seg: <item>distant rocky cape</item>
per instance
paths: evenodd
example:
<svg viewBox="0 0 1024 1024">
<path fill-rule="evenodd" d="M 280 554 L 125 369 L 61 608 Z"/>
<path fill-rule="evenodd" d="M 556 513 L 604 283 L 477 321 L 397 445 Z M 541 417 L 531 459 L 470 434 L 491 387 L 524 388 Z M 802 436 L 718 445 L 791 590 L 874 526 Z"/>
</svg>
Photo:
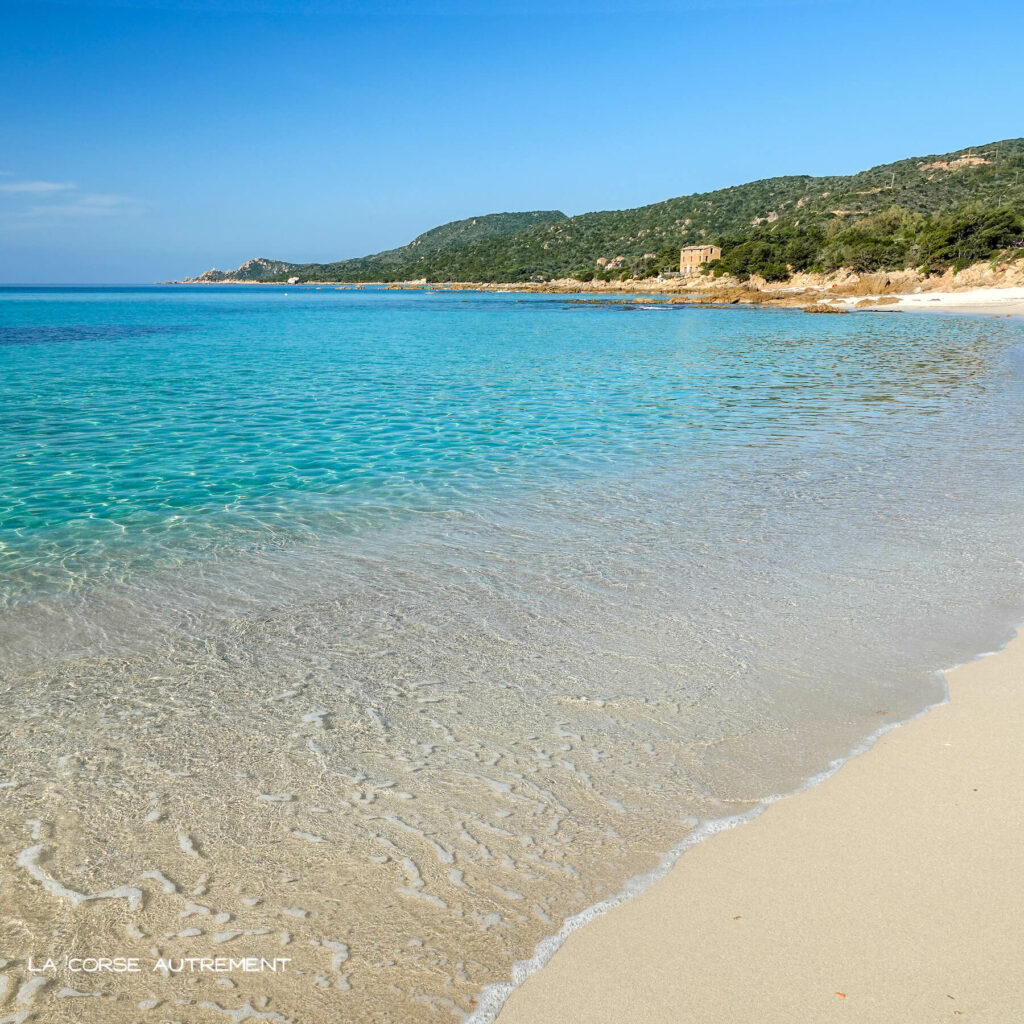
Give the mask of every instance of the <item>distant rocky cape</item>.
<svg viewBox="0 0 1024 1024">
<path fill-rule="evenodd" d="M 711 192 L 685 196 L 629 210 L 596 212 L 570 217 L 557 210 L 491 214 L 448 223 L 424 233 L 405 246 L 363 257 L 322 264 L 288 262 L 263 258 L 249 260 L 233 271 L 209 270 L 188 282 L 353 282 L 440 281 L 495 282 L 547 281 L 558 278 L 617 275 L 645 277 L 678 267 L 679 247 L 710 242 L 734 248 L 745 241 L 778 252 L 770 258 L 749 253 L 753 267 L 821 263 L 816 253 L 826 252 L 831 260 L 866 270 L 922 264 L 921 251 L 945 252 L 928 233 L 947 232 L 953 253 L 965 232 L 986 233 L 992 250 L 1018 245 L 1016 225 L 1024 214 L 1024 139 L 1010 139 L 949 153 L 909 158 L 846 176 L 815 177 L 804 175 L 769 178 Z M 870 245 L 856 235 L 860 229 L 871 234 Z M 908 237 L 908 232 L 920 235 L 931 249 Z M 966 216 L 967 228 L 949 219 Z M 960 254 L 978 257 L 979 246 Z"/>
<path fill-rule="evenodd" d="M 251 259 L 233 271 L 210 270 L 194 278 L 186 278 L 186 283 L 260 282 L 278 282 L 296 276 L 303 280 L 374 281 L 409 280 L 422 275 L 417 272 L 424 265 L 480 241 L 503 238 L 536 226 L 567 220 L 566 215 L 559 211 L 529 211 L 518 213 L 496 213 L 451 222 L 432 229 L 420 235 L 407 245 L 368 256 L 323 264 L 299 264 L 264 258 Z"/>
<path fill-rule="evenodd" d="M 296 265 L 282 261 L 263 258 L 255 258 L 247 261 L 233 271 L 222 271 L 215 268 L 207 271 L 193 278 L 186 278 L 185 283 L 261 282 L 276 280 L 291 274 Z"/>
</svg>

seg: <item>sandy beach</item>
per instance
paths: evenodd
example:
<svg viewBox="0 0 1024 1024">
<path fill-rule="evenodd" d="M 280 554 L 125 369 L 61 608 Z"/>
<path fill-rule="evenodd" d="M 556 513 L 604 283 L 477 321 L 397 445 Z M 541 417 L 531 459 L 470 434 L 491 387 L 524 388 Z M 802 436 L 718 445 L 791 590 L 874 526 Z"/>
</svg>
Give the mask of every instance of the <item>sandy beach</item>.
<svg viewBox="0 0 1024 1024">
<path fill-rule="evenodd" d="M 961 292 L 943 292 L 928 294 L 901 296 L 896 308 L 906 311 L 928 311 L 1014 315 L 1024 315 L 1024 287 L 1001 289 L 978 289 Z"/>
<path fill-rule="evenodd" d="M 957 1019 L 998 1024 L 1024 1019 L 1021 955 L 1024 941 L 1021 889 L 1024 872 L 1024 747 L 1019 724 L 1024 717 L 1024 637 L 1020 634 L 1004 649 L 949 672 L 950 701 L 881 736 L 875 746 L 816 787 L 779 801 L 753 821 L 717 835 L 687 852 L 667 876 L 633 901 L 618 907 L 573 934 L 545 967 L 514 993 L 498 1017 L 499 1024 L 567 1024 L 795 1022 L 930 1022 Z"/>
<path fill-rule="evenodd" d="M 890 303 L 879 308 L 913 312 L 938 312 L 1004 315 L 1024 315 L 1024 287 L 1007 287 L 1003 288 L 978 288 L 959 291 L 928 291 L 886 296 Z M 848 298 L 847 303 L 852 306 L 859 300 Z"/>
</svg>

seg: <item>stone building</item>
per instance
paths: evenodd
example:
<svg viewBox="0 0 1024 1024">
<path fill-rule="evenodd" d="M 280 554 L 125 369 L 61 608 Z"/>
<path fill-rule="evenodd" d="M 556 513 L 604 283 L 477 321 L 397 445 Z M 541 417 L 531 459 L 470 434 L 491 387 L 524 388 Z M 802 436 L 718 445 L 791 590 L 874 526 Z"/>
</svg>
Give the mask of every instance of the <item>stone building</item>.
<svg viewBox="0 0 1024 1024">
<path fill-rule="evenodd" d="M 722 255 L 720 247 L 712 245 L 704 245 L 702 246 L 689 246 L 681 248 L 680 261 L 680 273 L 685 276 L 695 273 L 702 265 L 717 259 Z"/>
</svg>

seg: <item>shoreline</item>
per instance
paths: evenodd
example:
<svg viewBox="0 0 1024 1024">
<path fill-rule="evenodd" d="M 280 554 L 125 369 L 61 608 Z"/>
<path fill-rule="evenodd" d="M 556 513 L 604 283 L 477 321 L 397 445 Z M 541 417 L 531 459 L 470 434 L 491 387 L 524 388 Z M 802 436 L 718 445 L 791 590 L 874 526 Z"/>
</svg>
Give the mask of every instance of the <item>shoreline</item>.
<svg viewBox="0 0 1024 1024">
<path fill-rule="evenodd" d="M 617 1024 L 630 1019 L 669 1024 L 684 1018 L 719 1024 L 751 1019 L 762 1021 L 928 1021 L 955 1016 L 996 1024 L 1011 1019 L 1019 1006 L 1016 990 L 1024 929 L 1014 898 L 1024 866 L 1019 837 L 1024 818 L 1024 746 L 1013 723 L 1024 713 L 1024 627 L 1006 646 L 946 671 L 948 699 L 883 730 L 795 792 L 766 802 L 750 816 L 705 824 L 702 834 L 676 850 L 649 879 L 572 921 L 531 960 L 520 965 L 516 980 L 486 991 L 472 1024 Z"/>
<path fill-rule="evenodd" d="M 742 284 L 705 279 L 682 285 L 678 280 L 643 280 L 619 282 L 584 282 L 562 280 L 539 283 L 520 282 L 511 284 L 463 282 L 428 283 L 422 282 L 311 282 L 288 285 L 280 282 L 237 281 L 215 282 L 179 281 L 162 283 L 177 286 L 266 286 L 310 290 L 360 291 L 368 288 L 394 291 L 503 293 L 508 294 L 562 294 L 580 297 L 580 301 L 637 302 L 646 297 L 675 305 L 700 306 L 769 306 L 800 309 L 816 313 L 881 312 L 911 312 L 1010 315 L 1024 315 L 1024 286 L 1013 283 L 973 285 L 971 279 L 959 289 L 945 277 L 933 280 L 934 288 L 918 285 L 911 289 L 903 274 L 853 276 L 830 285 L 816 281 L 770 285 L 766 283 Z"/>
<path fill-rule="evenodd" d="M 897 293 L 887 297 L 890 301 L 880 308 L 904 312 L 989 314 L 998 315 L 1024 315 L 1024 287 L 966 289 L 962 291 L 944 291 L 913 293 Z M 877 296 L 876 303 L 883 297 Z"/>
</svg>

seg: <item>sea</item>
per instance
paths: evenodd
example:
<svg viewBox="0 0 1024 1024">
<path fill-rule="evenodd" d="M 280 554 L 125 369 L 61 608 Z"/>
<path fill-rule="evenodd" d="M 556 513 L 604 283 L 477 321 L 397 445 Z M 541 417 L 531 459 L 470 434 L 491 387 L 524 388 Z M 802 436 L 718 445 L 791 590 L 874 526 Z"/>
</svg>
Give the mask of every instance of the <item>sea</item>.
<svg viewBox="0 0 1024 1024">
<path fill-rule="evenodd" d="M 275 286 L 0 288 L 0 992 L 0 1021 L 318 1023 L 491 1021 L 512 984 L 538 965 L 572 927 L 651 881 L 689 844 L 826 774 L 882 732 L 946 698 L 942 670 L 1006 643 L 1024 614 L 1024 321 L 1008 317 L 881 313 L 817 316 L 795 310 L 672 306 L 654 297 L 611 301 L 565 295 Z"/>
</svg>

